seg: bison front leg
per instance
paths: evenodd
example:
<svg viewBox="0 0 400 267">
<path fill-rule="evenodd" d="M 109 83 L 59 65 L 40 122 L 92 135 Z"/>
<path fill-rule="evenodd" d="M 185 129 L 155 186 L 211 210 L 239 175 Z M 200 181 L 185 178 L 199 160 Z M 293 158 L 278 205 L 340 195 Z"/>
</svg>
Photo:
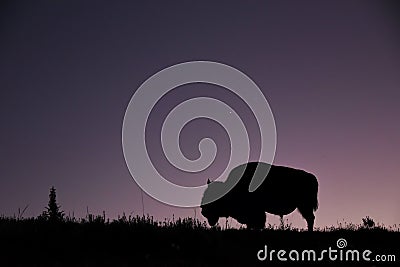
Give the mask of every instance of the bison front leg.
<svg viewBox="0 0 400 267">
<path fill-rule="evenodd" d="M 265 226 L 266 219 L 266 215 L 265 212 L 258 212 L 260 213 L 255 213 L 248 216 L 247 221 L 247 227 L 250 229 L 263 229 Z"/>
</svg>

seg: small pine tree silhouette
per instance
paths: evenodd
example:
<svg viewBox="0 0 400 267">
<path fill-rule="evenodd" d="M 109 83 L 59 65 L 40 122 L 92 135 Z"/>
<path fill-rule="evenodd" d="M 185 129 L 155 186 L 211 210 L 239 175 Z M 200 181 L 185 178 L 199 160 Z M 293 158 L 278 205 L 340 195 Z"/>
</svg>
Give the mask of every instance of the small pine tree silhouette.
<svg viewBox="0 0 400 267">
<path fill-rule="evenodd" d="M 48 205 L 42 215 L 43 217 L 52 222 L 58 222 L 63 220 L 64 218 L 64 211 L 61 211 L 60 208 L 62 206 L 58 205 L 58 204 L 56 200 L 56 190 L 53 185 L 50 190 L 49 199 Z"/>
</svg>

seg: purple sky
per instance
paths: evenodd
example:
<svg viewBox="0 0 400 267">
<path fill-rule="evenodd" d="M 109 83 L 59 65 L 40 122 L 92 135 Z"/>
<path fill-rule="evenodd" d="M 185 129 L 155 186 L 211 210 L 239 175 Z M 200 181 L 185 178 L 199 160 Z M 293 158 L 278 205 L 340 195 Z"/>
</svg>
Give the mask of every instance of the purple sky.
<svg viewBox="0 0 400 267">
<path fill-rule="evenodd" d="M 278 140 L 275 164 L 303 169 L 316 174 L 320 184 L 319 197 L 320 207 L 316 215 L 316 226 L 334 225 L 339 221 L 359 223 L 367 215 L 387 225 L 400 223 L 399 165 L 400 159 L 400 125 L 397 117 L 400 113 L 400 36 L 399 5 L 389 1 L 268 1 L 241 4 L 205 2 L 190 2 L 137 4 L 133 1 L 116 3 L 102 1 L 11 1 L 0 4 L 0 122 L 0 214 L 11 215 L 29 204 L 26 216 L 37 216 L 48 202 L 48 189 L 53 185 L 57 188 L 59 201 L 65 211 L 84 217 L 87 205 L 93 214 L 105 211 L 111 218 L 123 212 L 142 213 L 140 190 L 132 180 L 125 165 L 121 145 L 121 128 L 125 109 L 133 93 L 147 78 L 165 67 L 191 60 L 209 60 L 225 63 L 241 70 L 251 77 L 263 91 L 274 113 Z M 159 219 L 181 216 L 194 216 L 194 209 L 179 209 L 162 204 L 145 195 L 144 200 L 145 211 Z M 183 130 L 184 152 L 192 153 L 197 141 L 205 134 L 206 120 Z M 177 90 L 158 106 L 159 114 L 176 104 L 185 96 Z M 193 94 L 211 95 L 215 88 L 205 85 L 189 85 Z M 223 131 L 212 125 L 210 131 L 222 148 L 227 144 Z M 296 211 L 287 218 L 296 226 L 306 226 Z M 219 163 L 209 171 L 210 176 L 217 173 L 225 157 L 218 154 Z M 208 177 L 192 177 L 193 184 L 203 184 Z M 152 127 L 157 128 L 164 115 L 155 115 Z M 177 175 L 173 181 L 185 184 L 187 177 Z M 277 222 L 276 216 L 269 216 L 269 222 Z"/>
</svg>

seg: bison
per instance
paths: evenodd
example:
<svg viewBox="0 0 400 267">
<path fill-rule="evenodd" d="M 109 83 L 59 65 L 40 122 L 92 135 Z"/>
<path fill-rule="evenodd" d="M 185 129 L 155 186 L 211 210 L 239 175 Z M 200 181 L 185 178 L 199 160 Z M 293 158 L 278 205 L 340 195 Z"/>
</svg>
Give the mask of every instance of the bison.
<svg viewBox="0 0 400 267">
<path fill-rule="evenodd" d="M 318 189 L 318 182 L 316 178 L 313 174 L 300 170 L 282 166 L 276 166 L 261 162 L 249 162 L 233 169 L 225 182 L 213 182 L 207 181 L 208 186 L 204 193 L 201 206 L 202 210 L 201 212 L 211 226 L 215 225 L 220 217 L 231 217 L 237 220 L 239 223 L 246 224 L 248 228 L 255 229 L 261 229 L 265 227 L 266 216 L 265 212 L 272 214 L 278 215 L 282 218 L 283 216 L 293 212 L 297 208 L 303 217 L 307 222 L 308 230 L 312 232 L 315 218 L 314 213 L 318 207 L 318 201 L 317 197 Z M 258 165 L 261 172 L 257 171 L 257 173 L 267 174 L 266 178 L 260 186 L 254 192 L 249 192 L 249 184 Z M 213 202 L 206 201 L 220 192 L 222 192 L 230 183 L 234 183 L 239 179 L 238 183 L 224 196 Z"/>
</svg>

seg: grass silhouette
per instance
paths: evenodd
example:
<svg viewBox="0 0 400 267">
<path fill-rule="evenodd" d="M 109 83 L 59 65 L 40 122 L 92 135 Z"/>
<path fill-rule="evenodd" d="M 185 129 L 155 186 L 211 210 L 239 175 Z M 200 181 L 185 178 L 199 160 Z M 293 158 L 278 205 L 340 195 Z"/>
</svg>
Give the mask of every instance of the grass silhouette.
<svg viewBox="0 0 400 267">
<path fill-rule="evenodd" d="M 24 218 L 23 215 L 27 207 L 12 217 L 0 216 L 0 266 L 227 266 L 287 266 L 310 265 L 348 266 L 349 262 L 331 261 L 326 257 L 319 262 L 299 261 L 283 262 L 271 257 L 265 261 L 261 261 L 257 258 L 258 252 L 268 246 L 268 252 L 282 250 L 291 251 L 314 250 L 319 252 L 330 247 L 337 249 L 339 239 L 348 244 L 347 249 L 370 250 L 376 255 L 394 255 L 396 261 L 386 262 L 382 265 L 396 265 L 400 259 L 399 251 L 400 229 L 397 225 L 389 227 L 377 223 L 368 216 L 362 219 L 362 224 L 338 222 L 337 226 L 317 228 L 312 232 L 292 227 L 288 220 L 282 220 L 279 226 L 269 224 L 262 230 L 251 230 L 244 227 L 232 228 L 226 219 L 224 225 L 208 226 L 206 222 L 189 217 L 159 221 L 150 216 L 129 215 L 123 214 L 115 219 L 109 220 L 104 212 L 100 215 L 89 214 L 88 208 L 86 218 L 79 218 L 65 214 L 56 200 L 56 191 L 53 186 L 50 190 L 48 207 L 39 217 Z M 350 266 L 378 266 L 377 262 L 352 262 Z"/>
<path fill-rule="evenodd" d="M 362 224 L 340 223 L 334 227 L 317 228 L 314 232 L 307 232 L 302 229 L 293 228 L 287 221 L 278 226 L 268 225 L 265 230 L 232 229 L 228 225 L 209 228 L 205 222 L 190 217 L 170 220 L 158 221 L 151 216 L 128 216 L 124 214 L 113 220 L 107 219 L 104 213 L 100 215 L 88 214 L 85 219 L 66 216 L 61 221 L 50 221 L 41 216 L 36 218 L 8 217 L 0 216 L 1 266 L 194 266 L 255 266 L 296 266 L 300 265 L 309 266 L 309 262 L 300 262 L 258 261 L 256 254 L 265 245 L 272 249 L 298 250 L 305 249 L 323 250 L 329 247 L 336 248 L 336 242 L 340 237 L 348 241 L 348 248 L 361 250 L 369 249 L 375 254 L 396 255 L 397 264 L 400 259 L 399 251 L 400 231 L 398 226 L 387 227 L 377 224 L 371 227 Z M 330 266 L 348 266 L 349 263 L 331 262 L 326 260 L 321 263 Z M 376 262 L 370 264 L 363 262 L 358 263 L 352 262 L 350 266 L 377 266 Z M 381 266 L 399 266 L 387 262 Z"/>
</svg>

